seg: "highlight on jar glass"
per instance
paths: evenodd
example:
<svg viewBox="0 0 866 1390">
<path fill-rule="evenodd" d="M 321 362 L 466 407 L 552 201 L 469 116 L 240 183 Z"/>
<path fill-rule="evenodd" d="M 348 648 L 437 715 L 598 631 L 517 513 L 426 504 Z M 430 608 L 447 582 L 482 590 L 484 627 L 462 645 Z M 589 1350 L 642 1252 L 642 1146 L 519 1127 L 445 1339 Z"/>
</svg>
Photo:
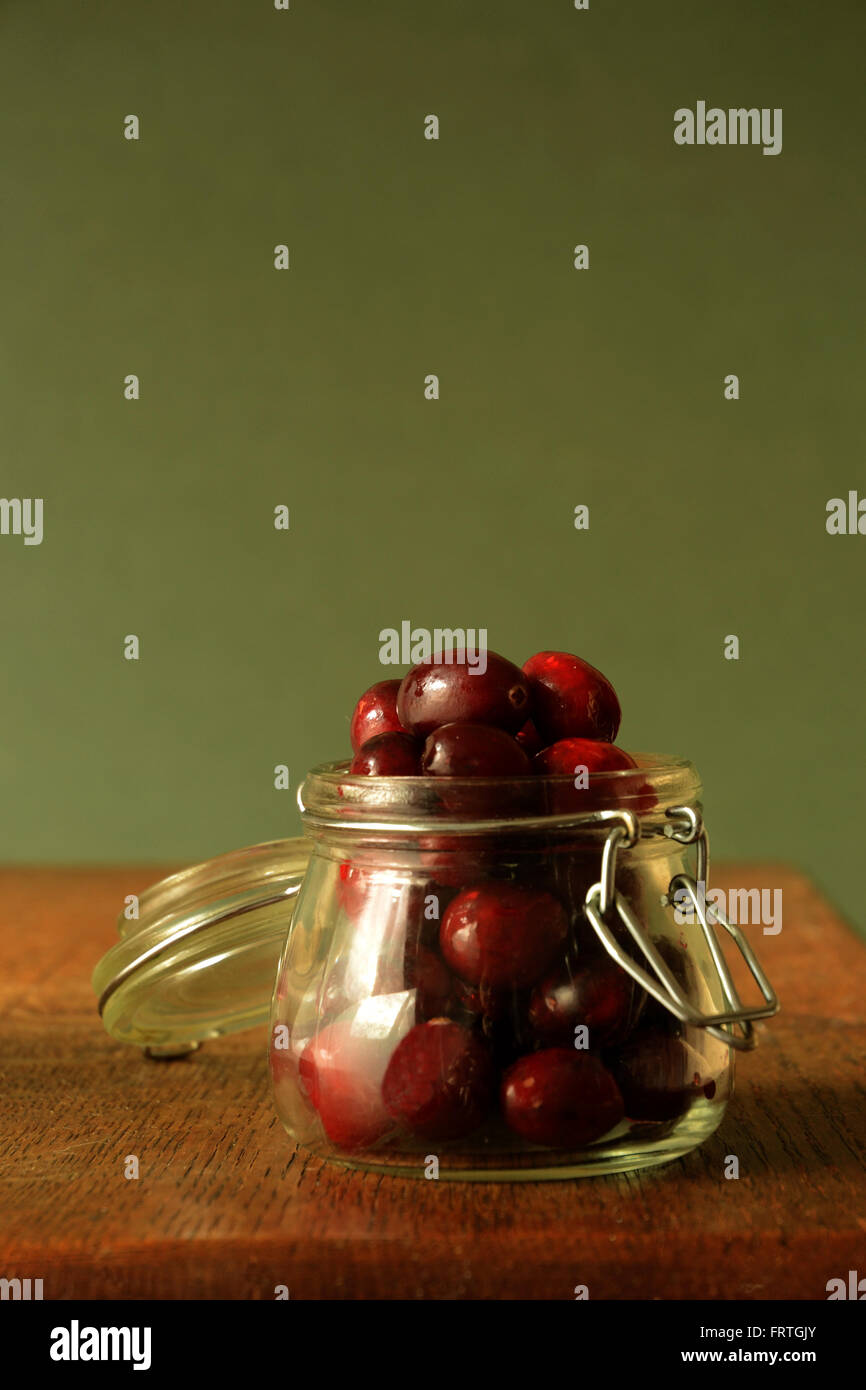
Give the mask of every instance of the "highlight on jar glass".
<svg viewBox="0 0 866 1390">
<path fill-rule="evenodd" d="M 755 1046 L 754 1021 L 775 1014 L 779 1003 L 745 936 L 707 898 L 708 850 L 698 773 L 684 758 L 627 752 L 617 745 L 621 708 L 612 684 L 589 663 L 566 653 L 541 651 L 520 667 L 489 651 L 482 666 L 457 649 L 414 667 L 403 679 L 378 681 L 359 697 L 350 724 L 353 758 L 313 768 L 297 793 L 306 838 L 244 849 L 171 877 L 142 896 L 141 921 L 128 924 L 93 976 L 106 1028 L 156 1055 L 178 1055 L 205 1039 L 264 1019 L 270 992 L 269 1063 L 277 1111 L 290 1137 L 319 1156 L 350 1166 L 424 1177 L 488 1180 L 563 1178 L 628 1170 L 671 1160 L 696 1147 L 718 1127 L 732 1092 L 735 1052 Z M 743 1004 L 721 944 L 726 934 L 735 942 L 760 993 L 760 1002 Z M 693 907 L 693 926 L 680 926 L 673 905 L 684 900 Z"/>
</svg>

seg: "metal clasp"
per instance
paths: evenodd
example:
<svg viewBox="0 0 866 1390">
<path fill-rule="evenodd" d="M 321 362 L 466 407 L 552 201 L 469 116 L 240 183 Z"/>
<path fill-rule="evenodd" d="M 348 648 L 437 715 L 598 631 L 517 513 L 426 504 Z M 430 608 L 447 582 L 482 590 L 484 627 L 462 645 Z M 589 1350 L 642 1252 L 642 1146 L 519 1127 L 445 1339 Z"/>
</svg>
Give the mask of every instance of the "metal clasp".
<svg viewBox="0 0 866 1390">
<path fill-rule="evenodd" d="M 615 888 L 616 856 L 621 845 L 628 847 L 636 843 L 639 832 L 629 812 L 620 812 L 619 823 L 609 832 L 602 851 L 601 879 L 587 891 L 584 912 L 607 952 L 638 984 L 681 1022 L 705 1029 L 711 1036 L 738 1050 L 751 1050 L 757 1044 L 752 1021 L 777 1014 L 780 1002 L 740 927 L 730 923 L 705 896 L 709 863 L 709 843 L 699 809 L 689 806 L 680 806 L 669 809 L 664 834 L 684 844 L 696 844 L 696 880 L 685 874 L 674 875 L 664 901 L 670 906 L 678 889 L 684 890 L 692 902 L 719 977 L 727 1009 L 715 1014 L 704 1014 L 690 1001 L 623 896 Z M 732 936 L 765 1000 L 765 1004 L 749 1007 L 742 1005 L 713 925 L 713 920 Z M 613 907 L 653 971 L 654 977 L 634 961 L 619 944 L 605 920 Z"/>
</svg>

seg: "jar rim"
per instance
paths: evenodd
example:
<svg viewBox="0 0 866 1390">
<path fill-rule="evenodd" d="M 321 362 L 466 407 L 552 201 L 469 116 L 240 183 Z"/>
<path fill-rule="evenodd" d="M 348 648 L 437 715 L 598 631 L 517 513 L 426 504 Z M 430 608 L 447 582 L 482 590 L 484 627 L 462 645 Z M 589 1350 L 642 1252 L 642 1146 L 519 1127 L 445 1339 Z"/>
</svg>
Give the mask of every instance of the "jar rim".
<svg viewBox="0 0 866 1390">
<path fill-rule="evenodd" d="M 561 782 L 570 780 L 571 774 L 532 773 L 505 777 L 455 777 L 405 776 L 388 778 L 381 776 L 374 777 L 364 774 L 351 774 L 347 771 L 351 764 L 350 758 L 317 764 L 310 770 L 308 776 L 331 776 L 342 782 L 350 781 L 359 784 L 382 783 L 386 782 L 434 785 L 441 782 L 451 785 L 474 785 L 480 782 L 495 783 L 506 783 L 517 782 L 538 784 L 547 781 Z M 612 769 L 588 774 L 595 781 L 635 776 L 638 772 L 645 776 L 673 768 L 685 769 L 693 766 L 690 760 L 682 757 L 653 752 L 641 753 L 629 753 L 637 764 L 636 768 Z"/>
<path fill-rule="evenodd" d="M 575 779 L 569 774 L 526 774 L 515 777 L 381 777 L 349 773 L 349 760 L 338 760 L 313 767 L 298 790 L 298 803 L 306 828 L 348 827 L 347 822 L 361 829 L 368 823 L 384 831 L 392 820 L 394 832 L 434 827 L 444 820 L 491 820 L 505 828 L 523 818 L 554 820 L 564 809 L 563 793 Z M 687 758 L 653 753 L 634 753 L 636 767 L 588 774 L 587 807 L 595 811 L 629 810 L 642 820 L 664 820 L 666 808 L 699 801 L 702 786 L 695 766 Z"/>
</svg>

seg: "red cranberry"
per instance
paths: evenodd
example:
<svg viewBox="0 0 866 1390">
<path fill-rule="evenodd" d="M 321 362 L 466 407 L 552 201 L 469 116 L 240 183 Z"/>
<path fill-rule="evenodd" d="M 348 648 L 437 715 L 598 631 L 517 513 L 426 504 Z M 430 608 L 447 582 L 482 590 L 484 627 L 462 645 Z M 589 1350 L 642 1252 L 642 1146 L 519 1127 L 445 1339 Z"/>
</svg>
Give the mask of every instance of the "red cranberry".
<svg viewBox="0 0 866 1390">
<path fill-rule="evenodd" d="M 526 678 L 517 666 L 491 651 L 486 653 L 486 669 L 483 674 L 467 664 L 464 652 L 452 653 L 453 660 L 419 664 L 403 679 L 398 696 L 397 707 L 402 724 L 414 734 L 425 738 L 440 726 L 457 721 L 493 725 L 514 733 L 525 723 L 529 713 L 529 696 Z"/>
<path fill-rule="evenodd" d="M 452 1002 L 455 981 L 437 953 L 425 947 L 419 947 L 414 957 L 407 962 L 406 983 L 408 988 L 414 988 L 416 992 L 415 1018 L 418 1023 L 446 1015 Z"/>
<path fill-rule="evenodd" d="M 611 1066 L 623 1096 L 627 1115 L 632 1119 L 662 1121 L 671 1120 L 685 1113 L 694 1097 L 703 1089 L 704 1082 L 700 1080 L 700 1058 L 681 1038 L 656 1029 L 643 1029 L 611 1057 Z"/>
<path fill-rule="evenodd" d="M 416 776 L 421 774 L 420 758 L 421 748 L 420 741 L 406 733 L 397 731 L 380 734 L 367 741 L 355 755 L 349 769 L 351 775 L 392 776 Z"/>
<path fill-rule="evenodd" d="M 558 900 L 548 893 L 527 888 L 508 882 L 492 882 L 465 890 L 452 901 L 443 918 L 440 933 L 441 950 L 446 961 L 461 978 L 474 985 L 484 981 L 494 989 L 509 986 L 518 988 L 532 985 L 545 970 L 565 941 L 568 929 L 566 914 Z"/>
<path fill-rule="evenodd" d="M 532 720 L 528 720 L 515 736 L 516 740 L 530 757 L 541 751 L 543 745 L 543 741 Z"/>
<path fill-rule="evenodd" d="M 396 701 L 401 682 L 398 678 L 375 683 L 360 696 L 352 716 L 350 728 L 351 745 L 354 752 L 358 752 L 365 742 L 383 733 L 402 731 L 402 726 L 397 712 Z"/>
<path fill-rule="evenodd" d="M 620 707 L 614 688 L 603 674 L 583 660 L 568 653 L 545 651 L 532 656 L 524 665 L 523 670 L 528 680 L 532 704 L 532 718 L 546 744 L 573 737 L 602 740 L 613 743 L 620 725 L 621 715 Z"/>
<path fill-rule="evenodd" d="M 586 768 L 589 777 L 603 773 L 637 770 L 638 765 L 632 756 L 612 743 L 592 739 L 569 738 L 560 740 L 544 749 L 533 757 L 533 769 L 540 774 L 554 776 L 567 775 L 572 778 L 571 784 L 566 783 L 551 789 L 550 804 L 552 810 L 584 809 L 588 811 L 612 804 L 621 805 L 641 814 L 651 810 L 658 804 L 655 794 L 649 782 L 633 779 L 614 779 L 600 786 L 589 780 L 587 785 L 575 786 L 574 781 L 578 768 Z"/>
<path fill-rule="evenodd" d="M 459 722 L 454 722 L 440 726 L 427 738 L 421 760 L 421 768 L 426 775 L 444 777 L 503 777 L 529 775 L 532 770 L 528 756 L 515 740 L 502 729 L 488 725 Z"/>
<path fill-rule="evenodd" d="M 299 1068 L 301 1083 L 318 1113 L 326 1133 L 335 1145 L 346 1150 L 370 1147 L 394 1126 L 382 1099 L 381 1086 L 384 1059 L 380 1040 L 357 1034 L 357 1020 L 348 1018 L 338 1020 L 318 1032 L 301 1054 Z"/>
<path fill-rule="evenodd" d="M 637 764 L 629 754 L 612 743 L 586 738 L 569 737 L 548 746 L 535 755 L 533 762 L 535 770 L 545 775 L 567 775 L 576 776 L 578 768 L 586 768 L 588 774 L 612 771 L 622 771 L 636 768 Z"/>
<path fill-rule="evenodd" d="M 572 966 L 566 965 L 547 976 L 534 990 L 530 1001 L 529 1018 L 533 1030 L 540 1041 L 548 1046 L 574 1047 L 575 1028 L 582 1025 L 588 1029 L 588 1045 L 591 1050 L 625 1039 L 631 1027 L 635 992 L 634 984 L 625 971 L 609 958 L 598 958 Z"/>
<path fill-rule="evenodd" d="M 624 1116 L 623 1100 L 611 1074 L 597 1058 L 587 1053 L 567 1048 L 552 1048 L 519 1058 L 503 1076 L 501 1095 L 503 1113 L 509 1126 L 529 1142 L 552 1147 L 579 1148 L 600 1138 L 618 1125 Z"/>
<path fill-rule="evenodd" d="M 489 1054 L 484 1044 L 460 1024 L 444 1018 L 438 1018 L 414 1026 L 393 1052 L 382 1085 L 382 1095 L 389 1114 L 419 1136 L 433 1140 L 456 1139 L 475 1129 L 482 1120 L 491 1102 L 495 1086 L 495 1075 Z"/>
</svg>

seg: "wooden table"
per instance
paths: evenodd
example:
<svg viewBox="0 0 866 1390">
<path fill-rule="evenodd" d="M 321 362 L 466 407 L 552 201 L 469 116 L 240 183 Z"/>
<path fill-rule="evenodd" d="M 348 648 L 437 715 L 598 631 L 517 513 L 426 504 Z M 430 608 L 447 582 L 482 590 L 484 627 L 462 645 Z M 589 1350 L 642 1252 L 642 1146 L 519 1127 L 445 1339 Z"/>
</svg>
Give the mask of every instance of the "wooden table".
<svg viewBox="0 0 866 1390">
<path fill-rule="evenodd" d="M 739 1060 L 737 1092 L 719 1131 L 698 1151 L 667 1166 L 629 1175 L 547 1183 L 471 1184 L 415 1181 L 355 1173 L 294 1152 L 271 1107 L 264 1028 L 211 1043 L 187 1059 L 159 1064 L 106 1036 L 88 982 L 93 964 L 114 939 L 114 920 L 126 894 L 140 891 L 167 869 L 11 869 L 0 872 L 0 1276 L 43 1278 L 45 1298 L 273 1298 L 276 1284 L 287 1284 L 292 1298 L 573 1299 L 575 1284 L 587 1284 L 591 1298 L 825 1299 L 828 1279 L 866 1270 L 866 1085 L 866 948 L 803 876 L 779 865 L 714 870 L 713 886 L 783 888 L 784 927 L 777 938 L 749 932 L 782 999 L 783 1013 L 760 1029 L 760 1048 Z M 140 1159 L 140 1179 L 124 1179 L 124 1159 L 132 1153 Z M 723 1177 L 727 1154 L 739 1156 L 740 1179 Z"/>
</svg>

